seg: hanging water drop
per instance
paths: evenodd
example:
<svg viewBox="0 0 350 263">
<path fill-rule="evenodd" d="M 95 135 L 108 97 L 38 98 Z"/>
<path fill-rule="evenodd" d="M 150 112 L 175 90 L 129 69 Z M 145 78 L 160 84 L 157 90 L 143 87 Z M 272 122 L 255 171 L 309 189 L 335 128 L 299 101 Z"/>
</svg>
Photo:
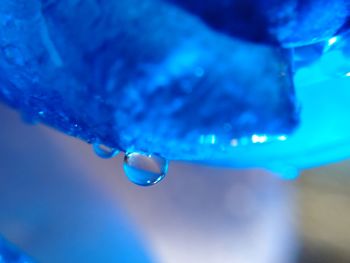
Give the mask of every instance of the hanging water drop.
<svg viewBox="0 0 350 263">
<path fill-rule="evenodd" d="M 93 144 L 93 149 L 96 154 L 100 157 L 106 159 L 112 158 L 119 154 L 120 151 L 118 149 L 109 147 L 102 144 L 96 143 Z"/>
<path fill-rule="evenodd" d="M 165 176 L 167 172 L 168 168 L 168 161 L 160 156 L 153 154 L 148 154 L 137 152 L 133 152 L 131 153 L 126 153 L 124 160 L 124 170 L 126 174 L 130 181 L 138 185 L 143 186 L 149 186 L 154 185 L 161 181 Z"/>
</svg>

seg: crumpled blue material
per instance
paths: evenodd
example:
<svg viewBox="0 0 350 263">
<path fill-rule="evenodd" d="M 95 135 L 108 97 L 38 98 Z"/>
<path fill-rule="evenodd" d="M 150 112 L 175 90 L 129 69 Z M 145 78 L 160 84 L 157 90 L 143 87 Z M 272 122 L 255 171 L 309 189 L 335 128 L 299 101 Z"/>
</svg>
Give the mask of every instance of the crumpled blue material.
<svg viewBox="0 0 350 263">
<path fill-rule="evenodd" d="M 275 44 L 279 44 L 286 47 L 293 47 L 315 43 L 331 37 L 337 33 L 344 25 L 348 20 L 350 13 L 350 2 L 346 0 L 258 0 L 228 0 L 224 1 L 210 0 L 206 0 L 204 5 L 202 0 L 166 0 L 170 2 L 178 5 L 201 18 L 205 23 L 214 29 L 232 36 L 238 36 L 252 41 Z"/>
<path fill-rule="evenodd" d="M 226 20 L 219 25 L 215 25 L 196 9 L 197 1 L 187 1 L 192 7 L 178 1 L 136 0 L 101 1 L 93 0 L 80 1 L 76 0 L 47 1 L 29 0 L 3 0 L 0 6 L 0 99 L 20 111 L 26 118 L 42 122 L 68 134 L 92 143 L 96 142 L 126 151 L 141 151 L 159 154 L 170 159 L 193 160 L 204 160 L 226 157 L 230 148 L 243 144 L 260 143 L 292 133 L 298 123 L 299 106 L 295 97 L 289 51 L 282 48 L 283 44 L 269 45 L 270 39 L 247 37 L 242 33 L 226 30 L 224 25 L 235 24 Z M 268 28 L 269 35 L 275 35 L 277 40 L 290 41 L 290 33 L 294 27 L 287 27 L 283 30 L 277 26 Z M 346 11 L 342 10 L 334 27 L 338 29 L 344 21 Z M 342 8 L 342 1 L 334 1 L 334 8 Z M 248 28 L 248 35 L 254 35 L 253 28 Z M 221 16 L 228 17 L 226 13 L 218 10 Z M 333 33 L 336 29 L 330 29 L 327 35 Z"/>
</svg>

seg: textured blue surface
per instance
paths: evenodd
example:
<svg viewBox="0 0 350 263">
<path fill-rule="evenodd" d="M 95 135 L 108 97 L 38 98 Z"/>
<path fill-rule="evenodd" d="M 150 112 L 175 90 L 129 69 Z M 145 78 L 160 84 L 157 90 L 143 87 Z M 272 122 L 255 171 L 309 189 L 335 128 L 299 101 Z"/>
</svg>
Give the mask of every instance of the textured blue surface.
<svg viewBox="0 0 350 263">
<path fill-rule="evenodd" d="M 13 107 L 19 109 L 26 118 L 35 119 L 88 142 L 95 142 L 126 151 L 140 151 L 159 154 L 169 159 L 198 160 L 220 159 L 227 156 L 227 150 L 240 143 L 263 142 L 268 138 L 292 132 L 298 122 L 298 109 L 295 105 L 295 101 L 288 57 L 288 53 L 277 48 L 247 42 L 215 32 L 195 17 L 168 3 L 154 0 L 122 0 L 118 1 L 74 0 L 50 1 L 26 0 L 3 0 L 0 6 L 0 98 Z"/>
<path fill-rule="evenodd" d="M 347 21 L 350 14 L 350 2 L 347 0 L 227 0 L 223 1 L 211 0 L 166 0 L 179 5 L 202 18 L 208 25 L 217 30 L 235 36 L 246 38 L 250 40 L 261 42 L 279 43 L 284 46 L 298 46 L 313 43 L 332 37 Z"/>
<path fill-rule="evenodd" d="M 288 177 L 293 176 L 293 168 L 307 168 L 350 158 L 350 124 L 347 120 L 350 112 L 350 30 L 320 43 L 295 49 L 293 57 L 295 72 L 294 79 L 298 100 L 301 106 L 300 124 L 296 131 L 284 141 L 273 142 L 258 145 L 234 148 L 220 164 L 236 166 L 245 166 L 266 167 L 278 173 L 287 173 Z"/>
</svg>

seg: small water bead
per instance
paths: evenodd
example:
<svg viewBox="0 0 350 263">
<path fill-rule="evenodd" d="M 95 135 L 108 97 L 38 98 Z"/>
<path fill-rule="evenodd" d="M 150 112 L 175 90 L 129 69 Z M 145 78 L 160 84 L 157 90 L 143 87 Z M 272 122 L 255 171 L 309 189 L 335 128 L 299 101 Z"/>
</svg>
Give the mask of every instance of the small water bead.
<svg viewBox="0 0 350 263">
<path fill-rule="evenodd" d="M 105 145 L 97 143 L 94 143 L 93 145 L 93 149 L 96 154 L 97 155 L 102 158 L 105 159 L 113 158 L 114 157 L 119 154 L 120 151 L 118 149 L 109 147 Z"/>
<path fill-rule="evenodd" d="M 160 156 L 153 154 L 148 154 L 137 152 L 132 152 L 130 153 L 126 153 L 124 160 L 124 170 L 126 174 L 130 181 L 138 185 L 143 186 L 149 186 L 154 185 L 160 182 L 165 176 L 167 172 L 168 168 L 168 161 Z"/>
</svg>

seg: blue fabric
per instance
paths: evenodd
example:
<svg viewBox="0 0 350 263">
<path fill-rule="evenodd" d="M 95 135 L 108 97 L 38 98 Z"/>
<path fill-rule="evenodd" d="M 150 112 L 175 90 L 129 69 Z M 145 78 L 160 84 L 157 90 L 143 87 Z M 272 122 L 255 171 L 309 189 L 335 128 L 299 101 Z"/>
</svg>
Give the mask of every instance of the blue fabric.
<svg viewBox="0 0 350 263">
<path fill-rule="evenodd" d="M 89 142 L 97 142 L 126 151 L 136 150 L 157 153 L 169 159 L 204 160 L 225 156 L 227 149 L 239 142 L 261 142 L 260 135 L 273 137 L 291 133 L 297 125 L 299 108 L 295 98 L 291 72 L 289 52 L 278 47 L 247 41 L 244 35 L 226 35 L 215 29 L 221 26 L 209 27 L 212 23 L 202 16 L 201 11 L 191 12 L 196 6 L 197 1 L 188 1 L 189 7 L 179 2 L 181 8 L 167 1 L 147 0 L 120 0 L 116 1 L 78 0 L 45 1 L 31 0 L 3 0 L 0 9 L 0 97 L 4 102 L 21 111 L 26 118 L 34 119 Z M 217 16 L 229 17 L 228 13 L 219 8 Z M 224 20 L 224 24 L 231 25 L 235 22 Z M 333 1 L 337 7 L 341 6 L 341 1 Z M 249 35 L 254 34 L 254 27 L 249 29 Z"/>
<path fill-rule="evenodd" d="M 224 1 L 210 0 L 203 1 L 199 0 L 167 0 L 199 16 L 206 23 L 213 28 L 219 31 L 235 36 L 259 42 L 266 42 L 274 44 L 280 44 L 284 46 L 298 46 L 313 43 L 332 37 L 346 22 L 350 14 L 350 2 L 346 0 L 259 0 L 228 0 Z"/>
</svg>

